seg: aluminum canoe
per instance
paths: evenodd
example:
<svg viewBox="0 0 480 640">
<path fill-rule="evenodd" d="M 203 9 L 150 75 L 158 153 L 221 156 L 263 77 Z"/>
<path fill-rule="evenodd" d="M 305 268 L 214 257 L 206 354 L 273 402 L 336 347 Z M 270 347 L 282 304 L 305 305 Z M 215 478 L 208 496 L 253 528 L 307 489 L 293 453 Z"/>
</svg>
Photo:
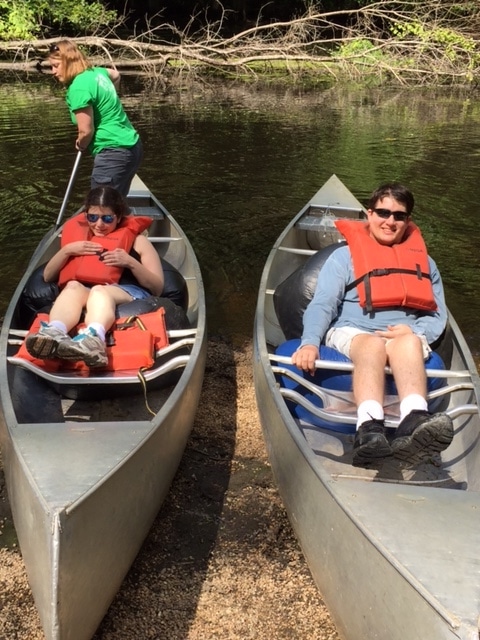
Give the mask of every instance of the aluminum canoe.
<svg viewBox="0 0 480 640">
<path fill-rule="evenodd" d="M 330 223 L 334 217 L 363 218 L 364 207 L 334 174 L 288 225 L 275 244 L 267 260 L 260 283 L 254 328 L 254 373 L 257 404 L 272 469 L 291 522 L 314 579 L 334 619 L 340 636 L 347 640 L 479 640 L 480 588 L 480 423 L 478 407 L 480 384 L 476 366 L 465 340 L 451 314 L 440 349 L 447 369 L 442 404 L 453 419 L 455 432 L 453 443 L 440 457 L 411 470 L 389 461 L 368 470 L 350 464 L 354 433 L 334 429 L 338 421 L 350 426 L 355 420 L 354 406 L 347 397 L 331 401 L 327 393 L 323 410 L 305 406 L 331 423 L 333 429 L 314 425 L 304 418 L 294 418 L 286 403 L 306 402 L 279 382 L 289 375 L 289 358 L 275 356 L 276 347 L 286 341 L 274 305 L 274 291 L 313 254 L 339 239 Z M 394 402 L 389 420 L 392 429 L 398 421 Z M 334 370 L 336 363 L 317 363 Z"/>
<path fill-rule="evenodd" d="M 31 272 L 50 258 L 58 246 L 60 229 L 49 232 L 38 246 L 6 312 L 0 338 L 0 394 L 2 407 L 0 429 L 5 477 L 14 523 L 32 592 L 40 617 L 46 640 L 88 640 L 93 636 L 138 552 L 168 491 L 180 461 L 192 427 L 201 392 L 206 356 L 205 296 L 200 269 L 192 247 L 181 228 L 137 176 L 127 197 L 134 215 L 149 215 L 155 220 L 148 232 L 160 255 L 182 274 L 188 289 L 188 318 L 191 329 L 171 334 L 170 347 L 161 356 L 161 370 L 154 384 L 147 379 L 144 388 L 136 375 L 106 378 L 94 372 L 91 386 L 83 379 L 78 381 L 79 395 L 69 393 L 76 388 L 76 380 L 55 381 L 38 375 L 36 371 L 19 365 L 14 356 L 23 328 L 16 324 L 17 308 L 23 290 Z M 89 399 L 90 387 L 94 400 Z"/>
</svg>

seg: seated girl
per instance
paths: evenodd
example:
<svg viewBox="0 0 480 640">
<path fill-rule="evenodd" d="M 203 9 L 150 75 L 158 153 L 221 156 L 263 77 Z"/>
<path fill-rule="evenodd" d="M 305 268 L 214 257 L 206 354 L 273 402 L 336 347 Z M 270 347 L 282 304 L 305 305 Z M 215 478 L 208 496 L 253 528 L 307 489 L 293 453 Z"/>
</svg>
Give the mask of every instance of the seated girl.
<svg viewBox="0 0 480 640">
<path fill-rule="evenodd" d="M 28 336 L 25 347 L 32 356 L 42 359 L 57 358 L 74 361 L 83 360 L 89 368 L 104 367 L 108 362 L 105 343 L 105 335 L 115 321 L 115 310 L 117 305 L 153 295 L 160 296 L 164 285 L 164 277 L 160 257 L 151 242 L 142 233 L 151 223 L 151 218 L 131 216 L 126 200 L 119 192 L 107 186 L 93 188 L 86 197 L 82 212 L 65 223 L 62 233 L 61 247 L 45 266 L 43 278 L 47 282 L 58 281 L 60 292 L 51 309 L 48 323 L 42 323 L 38 333 Z M 85 326 L 74 339 L 68 334 L 79 322 L 85 311 Z"/>
</svg>

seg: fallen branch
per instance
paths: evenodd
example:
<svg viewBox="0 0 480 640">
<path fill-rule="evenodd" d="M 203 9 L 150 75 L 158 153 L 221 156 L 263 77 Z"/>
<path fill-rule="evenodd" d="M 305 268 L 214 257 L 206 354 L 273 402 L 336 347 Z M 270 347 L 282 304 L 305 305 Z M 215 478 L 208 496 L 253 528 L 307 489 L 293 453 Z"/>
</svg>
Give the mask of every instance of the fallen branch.
<svg viewBox="0 0 480 640">
<path fill-rule="evenodd" d="M 476 20 L 480 24 L 479 13 L 462 16 L 455 12 L 459 4 L 436 0 L 422 3 L 382 1 L 353 11 L 318 12 L 312 8 L 305 15 L 290 21 L 256 25 L 242 32 L 226 38 L 222 37 L 227 18 L 225 12 L 219 20 L 190 35 L 191 23 L 182 31 L 168 24 L 148 28 L 143 33 L 127 39 L 117 38 L 113 32 L 105 36 L 94 35 L 75 38 L 76 43 L 85 48 L 90 58 L 97 64 L 113 63 L 120 69 L 132 69 L 172 82 L 177 78 L 203 78 L 213 73 L 239 77 L 246 74 L 251 78 L 260 78 L 274 69 L 277 75 L 293 78 L 309 76 L 313 79 L 326 76 L 347 80 L 376 76 L 378 82 L 393 82 L 401 84 L 475 84 L 480 76 L 480 52 L 478 42 L 471 35 Z M 12 57 L 8 68 L 28 70 L 36 67 L 48 71 L 46 59 L 49 46 L 55 39 L 37 41 L 0 43 L 0 50 Z"/>
</svg>

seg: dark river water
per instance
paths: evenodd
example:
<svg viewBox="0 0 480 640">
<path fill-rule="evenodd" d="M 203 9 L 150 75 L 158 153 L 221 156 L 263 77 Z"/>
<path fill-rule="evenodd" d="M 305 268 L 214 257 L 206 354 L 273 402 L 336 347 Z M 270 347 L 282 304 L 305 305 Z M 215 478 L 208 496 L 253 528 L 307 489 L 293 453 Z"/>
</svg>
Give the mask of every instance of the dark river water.
<svg viewBox="0 0 480 640">
<path fill-rule="evenodd" d="M 251 337 L 257 290 L 262 268 L 272 244 L 287 223 L 334 172 L 363 203 L 377 185 L 386 180 L 400 180 L 411 188 L 416 197 L 415 220 L 422 228 L 430 250 L 442 273 L 449 305 L 476 356 L 480 353 L 479 217 L 480 187 L 480 95 L 449 90 L 333 89 L 304 92 L 299 89 L 273 91 L 229 85 L 166 94 L 138 78 L 124 78 L 121 92 L 125 108 L 142 135 L 146 155 L 139 175 L 184 228 L 198 255 L 206 286 L 210 335 L 220 334 L 240 343 Z M 75 129 L 70 122 L 61 88 L 49 77 L 3 76 L 0 86 L 0 248 L 0 315 L 4 313 L 10 297 L 36 244 L 56 219 L 75 159 Z M 83 159 L 68 209 L 73 213 L 88 189 L 91 159 Z"/>
</svg>

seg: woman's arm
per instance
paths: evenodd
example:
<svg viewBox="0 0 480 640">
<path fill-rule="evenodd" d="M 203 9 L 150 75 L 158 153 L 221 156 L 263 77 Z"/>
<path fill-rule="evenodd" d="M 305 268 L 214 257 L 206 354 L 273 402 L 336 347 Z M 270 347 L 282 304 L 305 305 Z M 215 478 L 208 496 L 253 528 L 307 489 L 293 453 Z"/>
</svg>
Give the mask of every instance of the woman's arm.
<svg viewBox="0 0 480 640">
<path fill-rule="evenodd" d="M 161 295 L 164 285 L 164 277 L 161 262 L 158 254 L 151 242 L 143 235 L 139 235 L 135 240 L 133 247 L 135 251 L 139 254 L 141 260 L 137 260 L 123 249 L 119 248 L 106 252 L 101 256 L 105 265 L 127 268 L 132 272 L 139 285 L 149 290 L 155 295 Z"/>
<path fill-rule="evenodd" d="M 75 146 L 78 151 L 85 151 L 89 145 L 93 138 L 95 130 L 94 128 L 93 111 L 93 107 L 90 106 L 74 111 L 74 114 L 76 119 L 78 132 Z"/>
<path fill-rule="evenodd" d="M 118 92 L 120 85 L 120 75 L 119 71 L 115 68 L 108 68 L 107 71 L 110 79 L 114 85 L 117 92 Z"/>
<path fill-rule="evenodd" d="M 164 276 L 160 258 L 155 248 L 145 235 L 138 235 L 134 244 L 134 248 L 140 256 L 140 262 L 133 259 L 134 263 L 130 268 L 134 276 L 140 285 L 150 290 L 155 295 L 161 295 L 164 285 Z"/>
</svg>

